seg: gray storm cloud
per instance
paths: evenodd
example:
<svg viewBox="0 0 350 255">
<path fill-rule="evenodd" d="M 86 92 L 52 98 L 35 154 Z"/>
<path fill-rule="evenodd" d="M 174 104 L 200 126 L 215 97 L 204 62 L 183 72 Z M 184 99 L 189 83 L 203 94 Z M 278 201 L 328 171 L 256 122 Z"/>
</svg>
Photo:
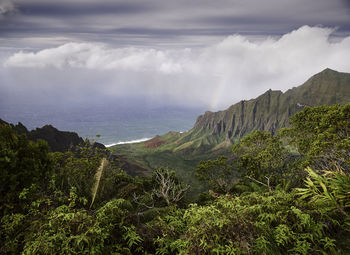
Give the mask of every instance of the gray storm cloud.
<svg viewBox="0 0 350 255">
<path fill-rule="evenodd" d="M 65 0 L 58 1 L 37 0 L 0 0 L 1 5 L 8 14 L 15 4 L 16 10 L 14 15 L 8 15 L 0 21 L 0 46 L 13 47 L 18 49 L 29 48 L 41 49 L 64 44 L 70 42 L 102 42 L 115 47 L 124 47 L 137 46 L 167 49 L 177 47 L 205 47 L 217 42 L 226 36 L 237 33 L 254 38 L 269 35 L 279 36 L 304 25 L 315 26 L 320 24 L 338 28 L 333 37 L 341 37 L 348 36 L 350 31 L 350 12 L 348 0 L 248 0 L 243 1 L 235 0 L 179 0 L 175 1 L 153 0 Z"/>
<path fill-rule="evenodd" d="M 16 9 L 14 4 L 13 3 L 13 2 L 5 0 L 2 0 L 0 3 L 0 19 L 1 19 L 6 15 L 14 13 Z"/>
<path fill-rule="evenodd" d="M 71 97 L 110 96 L 108 97 L 138 94 L 144 97 L 154 99 L 160 98 L 180 104 L 189 105 L 204 105 L 211 109 L 223 108 L 242 99 L 248 99 L 256 96 L 268 89 L 276 89 L 285 90 L 302 83 L 312 75 L 328 67 L 339 71 L 350 72 L 350 37 L 346 37 L 335 42 L 329 39 L 335 30 L 330 28 L 303 26 L 280 37 L 266 37 L 262 40 L 253 41 L 242 35 L 237 34 L 227 37 L 221 41 L 210 46 L 200 49 L 185 49 L 162 50 L 150 48 L 138 48 L 132 47 L 120 48 L 98 43 L 67 43 L 57 47 L 36 51 L 20 51 L 7 58 L 2 68 L 8 81 L 7 89 L 47 91 L 46 95 L 57 96 L 49 91 L 60 91 L 64 99 L 62 91 L 69 92 Z"/>
</svg>

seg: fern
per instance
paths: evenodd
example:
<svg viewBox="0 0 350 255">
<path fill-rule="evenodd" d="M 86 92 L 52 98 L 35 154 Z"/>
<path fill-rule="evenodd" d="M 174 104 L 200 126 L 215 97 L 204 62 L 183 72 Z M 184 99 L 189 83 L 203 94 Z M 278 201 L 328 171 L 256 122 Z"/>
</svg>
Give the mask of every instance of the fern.
<svg viewBox="0 0 350 255">
<path fill-rule="evenodd" d="M 123 228 L 125 232 L 123 236 L 123 238 L 127 243 L 128 247 L 131 248 L 134 246 L 139 245 L 143 240 L 137 232 L 136 234 L 135 227 L 136 226 L 131 225 L 130 227 L 124 226 L 123 227 Z"/>
<path fill-rule="evenodd" d="M 325 207 L 325 212 L 332 211 L 336 211 L 340 212 L 343 216 L 347 217 L 349 214 L 347 211 L 350 205 L 350 175 L 345 173 L 340 170 L 335 172 L 331 171 L 324 171 L 323 174 L 319 174 L 314 171 L 310 168 L 307 168 L 306 170 L 309 176 L 305 181 L 305 188 L 300 188 L 296 190 L 302 199 L 310 198 L 311 202 Z"/>
</svg>

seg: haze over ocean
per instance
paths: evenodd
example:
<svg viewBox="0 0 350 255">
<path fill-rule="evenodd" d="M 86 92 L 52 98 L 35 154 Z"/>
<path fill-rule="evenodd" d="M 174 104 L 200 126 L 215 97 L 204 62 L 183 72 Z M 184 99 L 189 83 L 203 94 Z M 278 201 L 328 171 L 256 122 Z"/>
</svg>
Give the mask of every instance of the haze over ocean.
<svg viewBox="0 0 350 255">
<path fill-rule="evenodd" d="M 68 131 L 77 132 L 81 137 L 108 145 L 124 142 L 135 141 L 142 139 L 150 138 L 172 131 L 182 132 L 192 128 L 199 114 L 203 113 L 203 109 L 172 107 L 152 108 L 144 107 L 124 108 L 116 106 L 111 107 L 101 105 L 98 107 L 82 108 L 78 108 L 66 110 L 62 108 L 48 107 L 43 108 L 37 107 L 34 111 L 32 107 L 26 107 L 25 105 L 7 106 L 3 105 L 0 109 L 0 118 L 10 123 L 16 124 L 20 122 L 30 130 L 49 124 L 62 131 Z M 95 136 L 100 134 L 100 137 Z"/>
</svg>

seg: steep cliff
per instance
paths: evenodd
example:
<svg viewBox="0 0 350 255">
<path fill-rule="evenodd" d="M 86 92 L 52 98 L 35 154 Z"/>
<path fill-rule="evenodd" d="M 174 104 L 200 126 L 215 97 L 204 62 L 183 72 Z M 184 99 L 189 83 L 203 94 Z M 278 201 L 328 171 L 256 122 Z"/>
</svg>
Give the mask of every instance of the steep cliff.
<svg viewBox="0 0 350 255">
<path fill-rule="evenodd" d="M 264 130 L 274 133 L 281 128 L 288 126 L 288 119 L 297 112 L 301 110 L 306 106 L 328 105 L 335 104 L 344 104 L 350 102 L 350 74 L 334 71 L 330 69 L 325 70 L 313 76 L 302 85 L 291 89 L 285 92 L 269 90 L 257 98 L 249 100 L 244 100 L 231 106 L 227 110 L 216 112 L 207 111 L 204 115 L 199 116 L 193 128 L 177 141 L 177 146 L 176 151 L 181 150 L 189 150 L 201 152 L 210 149 L 218 149 L 222 147 L 226 147 L 243 137 L 243 136 L 256 130 Z"/>
<path fill-rule="evenodd" d="M 123 159 L 150 171 L 158 167 L 168 167 L 176 171 L 179 177 L 193 187 L 197 187 L 199 192 L 201 186 L 195 176 L 195 167 L 202 160 L 215 159 L 219 155 L 231 156 L 230 146 L 245 135 L 256 130 L 263 130 L 274 132 L 283 127 L 288 126 L 289 117 L 301 110 L 306 106 L 328 105 L 335 104 L 345 104 L 350 102 L 350 74 L 337 72 L 327 69 L 310 78 L 303 85 L 291 89 L 285 92 L 269 90 L 257 98 L 240 102 L 223 111 L 215 112 L 207 112 L 199 116 L 193 128 L 187 132 L 171 132 L 142 143 L 116 145 L 111 148 L 117 155 L 123 155 Z"/>
</svg>

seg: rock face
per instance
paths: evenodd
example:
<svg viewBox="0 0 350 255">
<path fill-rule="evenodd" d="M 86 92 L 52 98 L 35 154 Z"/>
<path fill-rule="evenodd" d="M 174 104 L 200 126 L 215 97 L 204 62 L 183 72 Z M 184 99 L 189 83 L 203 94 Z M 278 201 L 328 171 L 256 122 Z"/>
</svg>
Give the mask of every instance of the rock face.
<svg viewBox="0 0 350 255">
<path fill-rule="evenodd" d="M 84 140 L 80 137 L 79 137 L 77 133 L 64 131 L 60 131 L 54 127 L 50 125 L 46 125 L 41 128 L 38 128 L 29 132 L 27 135 L 29 139 L 35 141 L 39 139 L 41 139 L 47 141 L 49 146 L 50 147 L 52 152 L 64 152 L 74 147 L 79 144 L 83 144 Z"/>
<path fill-rule="evenodd" d="M 50 125 L 46 125 L 41 128 L 37 128 L 34 130 L 30 131 L 20 122 L 16 125 L 10 124 L 0 118 L 0 125 L 9 125 L 20 134 L 25 134 L 29 140 L 35 141 L 39 139 L 45 140 L 48 144 L 52 152 L 65 152 L 71 149 L 77 150 L 76 146 L 84 144 L 84 140 L 80 137 L 75 132 L 71 132 L 61 131 Z M 92 145 L 92 151 L 99 150 L 103 150 L 99 152 L 104 153 L 107 158 L 110 162 L 114 162 L 129 175 L 134 176 L 140 175 L 145 176 L 149 175 L 148 170 L 130 162 L 126 158 L 122 156 L 118 156 L 114 154 L 110 151 L 105 149 L 107 148 L 101 143 L 94 142 Z"/>
<path fill-rule="evenodd" d="M 17 125 L 10 124 L 0 119 L 0 124 L 6 124 L 11 125 L 13 129 L 17 131 L 20 134 L 26 134 L 29 140 L 35 141 L 39 139 L 46 140 L 52 152 L 63 152 L 67 151 L 71 148 L 84 143 L 84 140 L 80 137 L 79 137 L 77 133 L 73 132 L 60 131 L 54 127 L 50 125 L 46 125 L 41 128 L 36 128 L 35 130 L 29 131 L 27 129 L 20 121 Z"/>
<path fill-rule="evenodd" d="M 181 144 L 186 144 L 197 147 L 213 148 L 219 148 L 234 143 L 247 134 L 257 130 L 262 130 L 274 133 L 281 128 L 288 126 L 288 119 L 306 106 L 312 106 L 338 104 L 345 104 L 350 102 L 350 74 L 337 72 L 330 69 L 325 70 L 313 76 L 302 85 L 291 89 L 285 92 L 269 90 L 257 98 L 245 101 L 244 100 L 230 107 L 226 110 L 217 112 L 206 111 L 204 115 L 199 116 L 194 126 L 178 143 Z"/>
</svg>

